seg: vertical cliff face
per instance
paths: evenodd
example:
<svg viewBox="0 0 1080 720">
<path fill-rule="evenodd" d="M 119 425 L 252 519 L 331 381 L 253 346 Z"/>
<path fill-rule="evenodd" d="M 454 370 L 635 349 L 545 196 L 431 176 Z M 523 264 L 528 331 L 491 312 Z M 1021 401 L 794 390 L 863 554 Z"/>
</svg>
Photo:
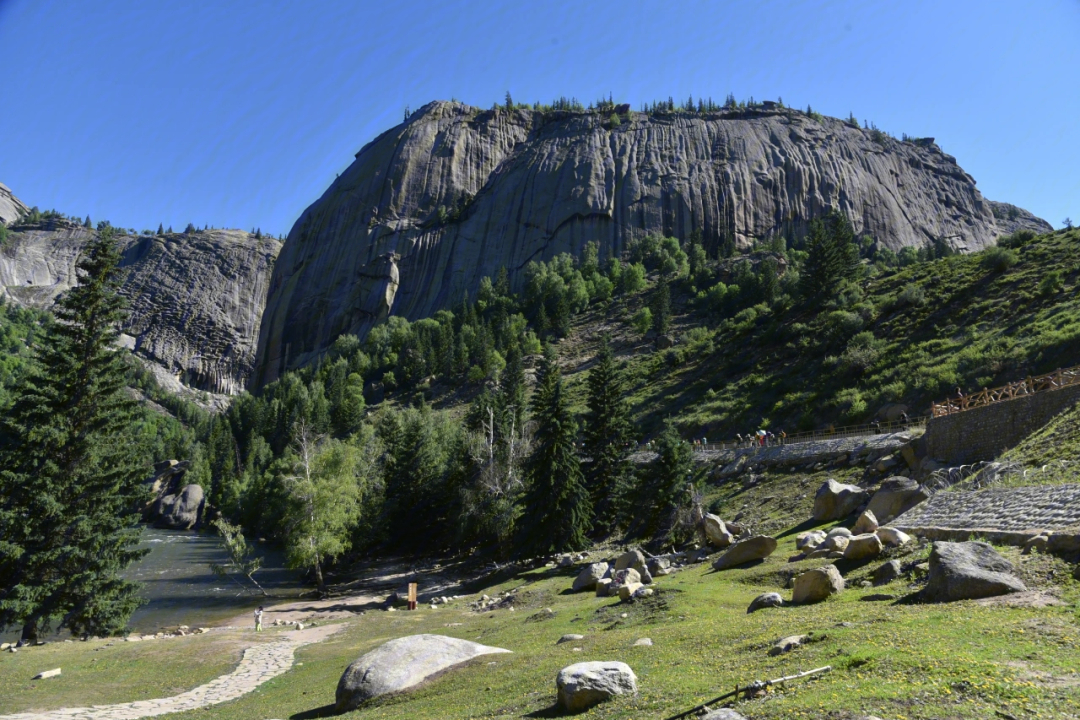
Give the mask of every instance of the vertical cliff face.
<svg viewBox="0 0 1080 720">
<path fill-rule="evenodd" d="M 0 182 L 0 223 L 7 225 L 11 225 L 21 217 L 27 213 L 29 208 L 18 199 L 6 185 Z"/>
<path fill-rule="evenodd" d="M 189 387 L 228 395 L 242 390 L 250 379 L 259 327 L 273 264 L 282 244 L 273 238 L 258 238 L 239 230 L 215 230 L 195 233 L 157 236 L 124 236 L 120 241 L 124 279 L 121 291 L 129 303 L 129 317 L 122 330 L 136 355 L 162 368 Z M 76 282 L 76 266 L 81 253 L 95 232 L 67 222 L 53 220 L 31 227 L 18 225 L 11 230 L 6 246 L 0 250 L 0 293 L 21 304 L 47 309 Z"/>
</svg>

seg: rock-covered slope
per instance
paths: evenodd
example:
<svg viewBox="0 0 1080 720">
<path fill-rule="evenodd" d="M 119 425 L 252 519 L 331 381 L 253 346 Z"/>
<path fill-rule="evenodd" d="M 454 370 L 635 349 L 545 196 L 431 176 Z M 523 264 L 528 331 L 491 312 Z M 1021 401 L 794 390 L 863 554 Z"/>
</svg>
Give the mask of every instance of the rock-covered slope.
<svg viewBox="0 0 1080 720">
<path fill-rule="evenodd" d="M 622 107 L 618 125 L 610 121 L 610 114 L 483 110 L 452 102 L 434 102 L 363 147 L 353 163 L 295 223 L 275 268 L 260 336 L 255 381 L 258 386 L 313 357 L 342 333 L 363 334 L 390 312 L 415 320 L 451 303 L 505 266 L 519 287 L 526 264 L 565 252 L 578 253 L 588 241 L 599 240 L 602 256 L 623 251 L 631 239 L 658 232 L 685 238 L 697 228 L 708 247 L 733 239 L 741 246 L 775 235 L 801 236 L 812 219 L 835 207 L 847 213 L 859 234 L 868 234 L 893 250 L 942 238 L 959 249 L 979 250 L 1004 232 L 970 176 L 930 140 L 904 142 L 836 120 L 778 108 L 686 115 L 647 116 Z"/>
<path fill-rule="evenodd" d="M 159 236 L 128 236 L 121 238 L 125 276 L 122 289 L 130 304 L 130 316 L 123 329 L 136 355 L 161 367 L 188 386 L 215 393 L 232 394 L 244 388 L 251 375 L 258 330 L 274 261 L 282 245 L 276 238 L 257 238 L 240 230 L 211 230 L 187 234 L 170 234 Z M 46 309 L 76 281 L 75 270 L 79 255 L 94 231 L 63 221 L 51 220 L 35 226 L 13 226 L 5 247 L 0 250 L 0 293 L 22 304 Z"/>
</svg>

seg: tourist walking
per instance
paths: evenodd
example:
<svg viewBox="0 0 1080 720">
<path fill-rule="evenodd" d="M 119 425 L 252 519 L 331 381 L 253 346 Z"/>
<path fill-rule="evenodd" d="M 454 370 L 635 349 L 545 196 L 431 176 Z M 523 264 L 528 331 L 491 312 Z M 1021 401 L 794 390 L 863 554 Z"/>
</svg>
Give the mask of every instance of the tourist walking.
<svg viewBox="0 0 1080 720">
<path fill-rule="evenodd" d="M 258 632 L 262 631 L 263 606 L 259 606 L 254 612 L 255 626 L 255 631 Z"/>
</svg>

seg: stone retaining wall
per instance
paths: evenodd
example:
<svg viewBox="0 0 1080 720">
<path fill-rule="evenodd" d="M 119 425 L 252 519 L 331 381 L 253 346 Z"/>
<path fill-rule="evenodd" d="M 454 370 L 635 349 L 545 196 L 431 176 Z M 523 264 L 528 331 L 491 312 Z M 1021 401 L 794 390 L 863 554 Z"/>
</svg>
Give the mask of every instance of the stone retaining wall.
<svg viewBox="0 0 1080 720">
<path fill-rule="evenodd" d="M 1035 535 L 1050 533 L 1056 550 L 1074 552 L 1080 549 L 1080 484 L 1001 488 L 963 492 L 939 492 L 923 503 L 894 520 L 891 525 L 910 533 L 936 540 L 968 540 L 976 537 L 1003 544 L 1022 544 Z"/>
<path fill-rule="evenodd" d="M 932 418 L 928 421 L 925 436 L 928 454 L 933 458 L 955 464 L 991 460 L 1049 422 L 1053 417 L 1070 408 L 1080 400 L 1080 384 L 1055 390 L 1041 392 L 949 415 Z"/>
</svg>

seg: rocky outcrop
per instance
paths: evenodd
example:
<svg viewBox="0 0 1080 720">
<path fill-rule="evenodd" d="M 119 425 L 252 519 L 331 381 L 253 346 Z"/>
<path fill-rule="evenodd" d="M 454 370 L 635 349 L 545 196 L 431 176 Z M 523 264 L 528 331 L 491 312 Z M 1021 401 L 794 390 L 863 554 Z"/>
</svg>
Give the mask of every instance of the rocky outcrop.
<svg viewBox="0 0 1080 720">
<path fill-rule="evenodd" d="M 837 520 L 841 519 L 852 513 L 862 505 L 869 496 L 869 492 L 857 486 L 839 483 L 830 477 L 818 490 L 816 494 L 813 509 L 813 518 L 819 522 Z"/>
<path fill-rule="evenodd" d="M 11 225 L 30 210 L 29 208 L 17 198 L 5 184 L 0 183 L 0 223 L 7 225 Z"/>
<path fill-rule="evenodd" d="M 272 268 L 282 243 L 272 238 L 258 238 L 239 230 L 210 230 L 195 233 L 121 237 L 123 281 L 121 292 L 130 303 L 129 316 L 122 329 L 133 352 L 189 387 L 221 394 L 234 394 L 244 389 L 252 373 L 255 347 Z M 21 304 L 46 310 L 76 282 L 76 265 L 81 252 L 96 231 L 63 221 L 52 220 L 33 226 L 17 226 L 11 229 L 6 247 L 0 251 L 0 293 Z"/>
<path fill-rule="evenodd" d="M 773 537 L 759 535 L 744 539 L 734 544 L 722 555 L 713 562 L 712 566 L 715 570 L 719 571 L 766 558 L 776 550 L 777 542 Z"/>
<path fill-rule="evenodd" d="M 835 566 L 830 564 L 821 568 L 810 570 L 801 574 L 795 578 L 792 602 L 794 604 L 804 604 L 820 602 L 832 595 L 843 591 L 845 587 L 845 581 Z"/>
<path fill-rule="evenodd" d="M 454 102 L 432 102 L 361 149 L 354 163 L 296 220 L 275 269 L 260 336 L 255 383 L 265 383 L 319 355 L 339 334 L 363 335 L 389 313 L 417 320 L 453 303 L 505 266 L 515 287 L 521 287 L 526 264 L 564 252 L 579 253 L 587 242 L 598 241 L 602 258 L 623 251 L 631 240 L 653 233 L 685 238 L 698 229 L 709 248 L 731 240 L 744 247 L 770 236 L 802 236 L 812 219 L 836 207 L 850 216 L 857 235 L 868 235 L 893 250 L 941 239 L 959 249 L 976 250 L 993 243 L 1003 231 L 969 175 L 932 141 L 904 142 L 836 120 L 782 108 L 725 111 L 702 115 L 625 113 L 614 128 L 607 113 L 483 110 Z"/>
<path fill-rule="evenodd" d="M 1038 233 L 1049 233 L 1054 229 L 1051 224 L 1024 209 L 1008 203 L 987 200 L 1001 234 L 1010 234 L 1019 230 L 1031 230 Z"/>
</svg>

